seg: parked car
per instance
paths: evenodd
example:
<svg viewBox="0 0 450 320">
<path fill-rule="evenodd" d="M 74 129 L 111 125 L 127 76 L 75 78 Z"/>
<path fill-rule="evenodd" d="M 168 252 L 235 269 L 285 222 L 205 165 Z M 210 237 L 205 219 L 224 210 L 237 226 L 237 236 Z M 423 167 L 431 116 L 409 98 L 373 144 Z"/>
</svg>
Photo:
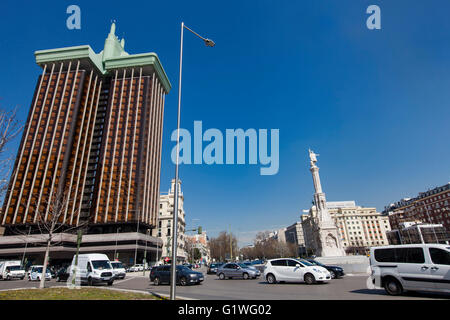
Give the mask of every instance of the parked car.
<svg viewBox="0 0 450 320">
<path fill-rule="evenodd" d="M 219 277 L 219 279 L 223 280 L 227 278 L 231 279 L 232 278 L 255 279 L 261 275 L 260 271 L 259 270 L 251 269 L 244 265 L 240 265 L 237 263 L 228 263 L 219 267 L 216 273 Z"/>
<path fill-rule="evenodd" d="M 304 282 L 308 284 L 312 284 L 318 282 L 326 282 L 331 280 L 331 275 L 328 270 L 323 267 L 315 265 L 305 260 L 300 260 L 289 258 L 282 258 L 278 259 L 268 260 L 264 268 L 264 277 L 270 285 L 279 282 Z"/>
<path fill-rule="evenodd" d="M 181 284 L 179 285 L 185 286 L 191 284 L 200 284 L 204 279 L 204 275 L 200 272 L 194 271 L 187 267 L 183 265 L 176 265 L 176 284 Z M 154 284 L 156 286 L 163 283 L 170 283 L 171 278 L 170 277 L 171 269 L 171 265 L 162 265 L 164 266 L 159 266 L 152 268 L 149 278 Z"/>
<path fill-rule="evenodd" d="M 207 274 L 215 274 L 217 273 L 217 269 L 222 265 L 224 264 L 222 263 L 213 263 L 209 264 L 209 265 L 207 269 Z"/>
<path fill-rule="evenodd" d="M 111 266 L 112 264 L 113 269 L 113 273 L 115 277 L 115 279 L 124 279 L 126 275 L 126 271 L 123 265 L 120 261 L 110 261 Z"/>
<path fill-rule="evenodd" d="M 136 264 L 131 267 L 130 268 L 130 272 L 144 271 L 144 267 L 143 264 Z"/>
<path fill-rule="evenodd" d="M 383 287 L 388 294 L 393 295 L 400 295 L 406 291 L 432 291 L 450 293 L 450 246 L 443 244 L 410 244 L 403 245 L 372 247 L 370 250 L 370 263 L 372 271 L 372 282 L 378 287 Z"/>
<path fill-rule="evenodd" d="M 41 279 L 43 270 L 43 266 L 41 265 L 35 265 L 31 266 L 28 272 L 28 280 L 31 281 L 40 281 Z M 49 269 L 46 269 L 45 278 L 46 281 L 48 281 L 52 279 Z"/>
<path fill-rule="evenodd" d="M 96 283 L 107 283 L 110 287 L 113 283 L 114 279 L 113 267 L 112 267 L 108 257 L 105 254 L 93 253 L 91 254 L 84 254 L 78 255 L 77 276 L 80 280 L 81 284 L 87 284 L 91 286 Z M 75 255 L 71 266 L 69 270 L 69 274 L 73 274 L 73 269 L 75 266 Z"/>
<path fill-rule="evenodd" d="M 343 268 L 339 267 L 340 266 L 325 265 L 313 259 L 304 259 L 307 261 L 313 264 L 314 265 L 320 266 L 326 269 L 330 272 L 331 276 L 332 279 L 339 278 L 343 277 L 345 274 Z"/>
<path fill-rule="evenodd" d="M 56 273 L 56 281 L 59 282 L 63 281 L 67 281 L 70 275 L 68 271 L 69 267 L 61 267 Z"/>
<path fill-rule="evenodd" d="M 25 275 L 25 271 L 21 266 L 21 261 L 19 260 L 16 260 L 12 261 L 6 261 L 0 262 L 0 279 L 6 280 L 17 279 L 24 279 Z"/>
</svg>

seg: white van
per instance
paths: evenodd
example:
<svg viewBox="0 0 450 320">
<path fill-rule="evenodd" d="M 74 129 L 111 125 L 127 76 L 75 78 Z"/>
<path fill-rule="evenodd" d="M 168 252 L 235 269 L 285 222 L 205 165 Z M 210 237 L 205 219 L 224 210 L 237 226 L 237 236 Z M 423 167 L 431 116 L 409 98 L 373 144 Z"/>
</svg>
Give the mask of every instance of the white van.
<svg viewBox="0 0 450 320">
<path fill-rule="evenodd" d="M 80 284 L 86 284 L 91 285 L 95 283 L 107 283 L 108 285 L 112 285 L 115 278 L 113 268 L 107 255 L 94 253 L 95 254 L 78 254 L 77 276 L 80 280 Z M 74 275 L 73 274 L 73 270 L 75 266 L 75 257 L 74 255 L 72 262 L 69 272 L 70 276 Z"/>
<path fill-rule="evenodd" d="M 6 261 L 0 262 L 0 279 L 5 280 L 15 279 L 19 279 L 23 280 L 25 276 L 25 271 L 21 266 L 21 261 L 19 260 L 15 260 L 13 261 Z"/>
<path fill-rule="evenodd" d="M 397 245 L 374 247 L 370 248 L 370 261 L 372 272 L 372 282 L 377 287 L 383 287 L 389 295 L 399 295 L 408 290 L 413 291 L 432 291 L 450 293 L 450 245 L 438 244 L 409 244 L 407 245 Z"/>
</svg>

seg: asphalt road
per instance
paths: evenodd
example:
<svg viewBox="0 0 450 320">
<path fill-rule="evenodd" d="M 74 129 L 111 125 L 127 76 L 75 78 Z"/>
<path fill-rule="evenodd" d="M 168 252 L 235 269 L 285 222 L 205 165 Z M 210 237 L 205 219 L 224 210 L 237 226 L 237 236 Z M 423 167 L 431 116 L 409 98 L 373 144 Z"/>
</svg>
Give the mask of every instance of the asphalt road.
<svg viewBox="0 0 450 320">
<path fill-rule="evenodd" d="M 342 279 L 335 279 L 323 284 L 308 285 L 300 283 L 296 284 L 290 284 L 286 283 L 270 285 L 262 279 L 246 280 L 239 279 L 219 280 L 217 275 L 206 275 L 203 284 L 183 287 L 177 286 L 177 296 L 193 299 L 210 300 L 302 300 L 310 299 L 315 300 L 378 300 L 382 299 L 397 300 L 407 299 L 409 300 L 450 299 L 450 295 L 429 293 L 407 293 L 401 297 L 387 295 L 383 290 L 377 290 L 367 289 L 366 282 L 368 276 L 347 276 Z M 145 278 L 141 273 L 128 273 L 124 280 L 118 280 L 114 282 L 113 288 L 127 289 L 150 292 L 157 294 L 168 295 L 170 291 L 170 285 L 155 286 L 149 282 L 147 271 Z M 0 290 L 18 288 L 38 287 L 40 282 L 31 282 L 27 280 L 12 280 L 8 281 L 0 281 Z M 57 282 L 53 279 L 46 283 L 46 287 L 57 286 L 64 286 L 65 282 Z"/>
</svg>

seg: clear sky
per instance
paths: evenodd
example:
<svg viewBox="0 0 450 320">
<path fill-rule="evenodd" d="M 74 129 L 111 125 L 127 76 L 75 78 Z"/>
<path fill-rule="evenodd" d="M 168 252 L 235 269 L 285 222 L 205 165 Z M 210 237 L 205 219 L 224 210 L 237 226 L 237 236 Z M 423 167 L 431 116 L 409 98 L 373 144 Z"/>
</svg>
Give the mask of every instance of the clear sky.
<svg viewBox="0 0 450 320">
<path fill-rule="evenodd" d="M 169 155 L 174 144 L 169 137 L 176 126 L 180 21 L 199 33 L 214 40 L 217 46 L 209 48 L 191 34 L 185 33 L 182 114 L 182 127 L 193 130 L 193 120 L 202 120 L 204 129 L 280 129 L 280 166 L 278 174 L 264 177 L 259 174 L 260 165 L 184 165 L 179 168 L 184 193 L 187 228 L 201 224 L 211 237 L 230 228 L 238 237 L 241 245 L 251 242 L 257 231 L 287 226 L 298 220 L 302 210 L 310 207 L 313 193 L 312 179 L 309 170 L 308 147 L 317 152 L 323 187 L 329 201 L 352 200 L 363 206 L 375 206 L 380 212 L 387 204 L 450 181 L 450 72 L 450 4 L 449 0 L 411 1 L 352 0 L 280 1 L 96 1 L 16 1 L 0 2 L 0 65 L 0 103 L 3 108 L 19 107 L 19 118 L 25 122 L 40 69 L 34 61 L 34 50 L 89 44 L 97 52 L 101 52 L 112 18 L 117 20 L 116 34 L 126 39 L 125 48 L 129 53 L 157 52 L 173 87 L 165 103 L 161 191 L 167 191 L 175 172 Z M 81 7 L 81 30 L 68 30 L 66 8 L 73 3 Z M 368 30 L 366 9 L 371 3 L 381 7 L 381 30 Z M 10 151 L 16 152 L 18 140 Z"/>
</svg>

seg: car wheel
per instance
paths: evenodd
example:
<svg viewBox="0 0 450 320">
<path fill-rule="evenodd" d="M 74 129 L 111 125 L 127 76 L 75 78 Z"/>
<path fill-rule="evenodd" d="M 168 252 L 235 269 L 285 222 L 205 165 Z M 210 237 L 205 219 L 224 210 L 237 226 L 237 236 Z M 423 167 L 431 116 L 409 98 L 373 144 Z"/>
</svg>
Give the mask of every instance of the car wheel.
<svg viewBox="0 0 450 320">
<path fill-rule="evenodd" d="M 334 271 L 330 270 L 329 272 L 330 272 L 332 280 L 333 279 L 337 278 L 336 277 L 336 273 Z"/>
<path fill-rule="evenodd" d="M 244 273 L 243 276 L 243 277 L 245 280 L 249 279 L 249 277 L 248 273 Z"/>
<path fill-rule="evenodd" d="M 109 286 L 112 286 L 114 281 L 110 281 L 106 284 Z"/>
<path fill-rule="evenodd" d="M 92 279 L 90 276 L 88 279 L 88 286 L 92 286 Z"/>
<path fill-rule="evenodd" d="M 268 280 L 266 281 L 270 284 L 274 284 L 276 283 L 276 279 L 274 275 L 273 274 L 269 274 L 266 279 Z"/>
<path fill-rule="evenodd" d="M 153 281 L 155 286 L 158 286 L 160 284 L 160 280 L 159 277 L 155 277 L 154 281 Z"/>
<path fill-rule="evenodd" d="M 393 278 L 389 278 L 384 281 L 384 287 L 386 292 L 390 295 L 400 295 L 403 293 L 403 289 L 401 284 L 400 283 L 400 282 Z"/>
<path fill-rule="evenodd" d="M 225 278 L 225 275 L 222 273 L 219 274 L 219 279 L 222 280 L 226 279 Z"/>
<path fill-rule="evenodd" d="M 304 278 L 305 283 L 310 284 L 314 284 L 316 282 L 315 277 L 311 274 L 309 273 L 305 275 Z"/>
<path fill-rule="evenodd" d="M 185 277 L 181 277 L 180 280 L 181 287 L 182 286 L 186 286 L 187 285 L 187 281 Z"/>
</svg>

